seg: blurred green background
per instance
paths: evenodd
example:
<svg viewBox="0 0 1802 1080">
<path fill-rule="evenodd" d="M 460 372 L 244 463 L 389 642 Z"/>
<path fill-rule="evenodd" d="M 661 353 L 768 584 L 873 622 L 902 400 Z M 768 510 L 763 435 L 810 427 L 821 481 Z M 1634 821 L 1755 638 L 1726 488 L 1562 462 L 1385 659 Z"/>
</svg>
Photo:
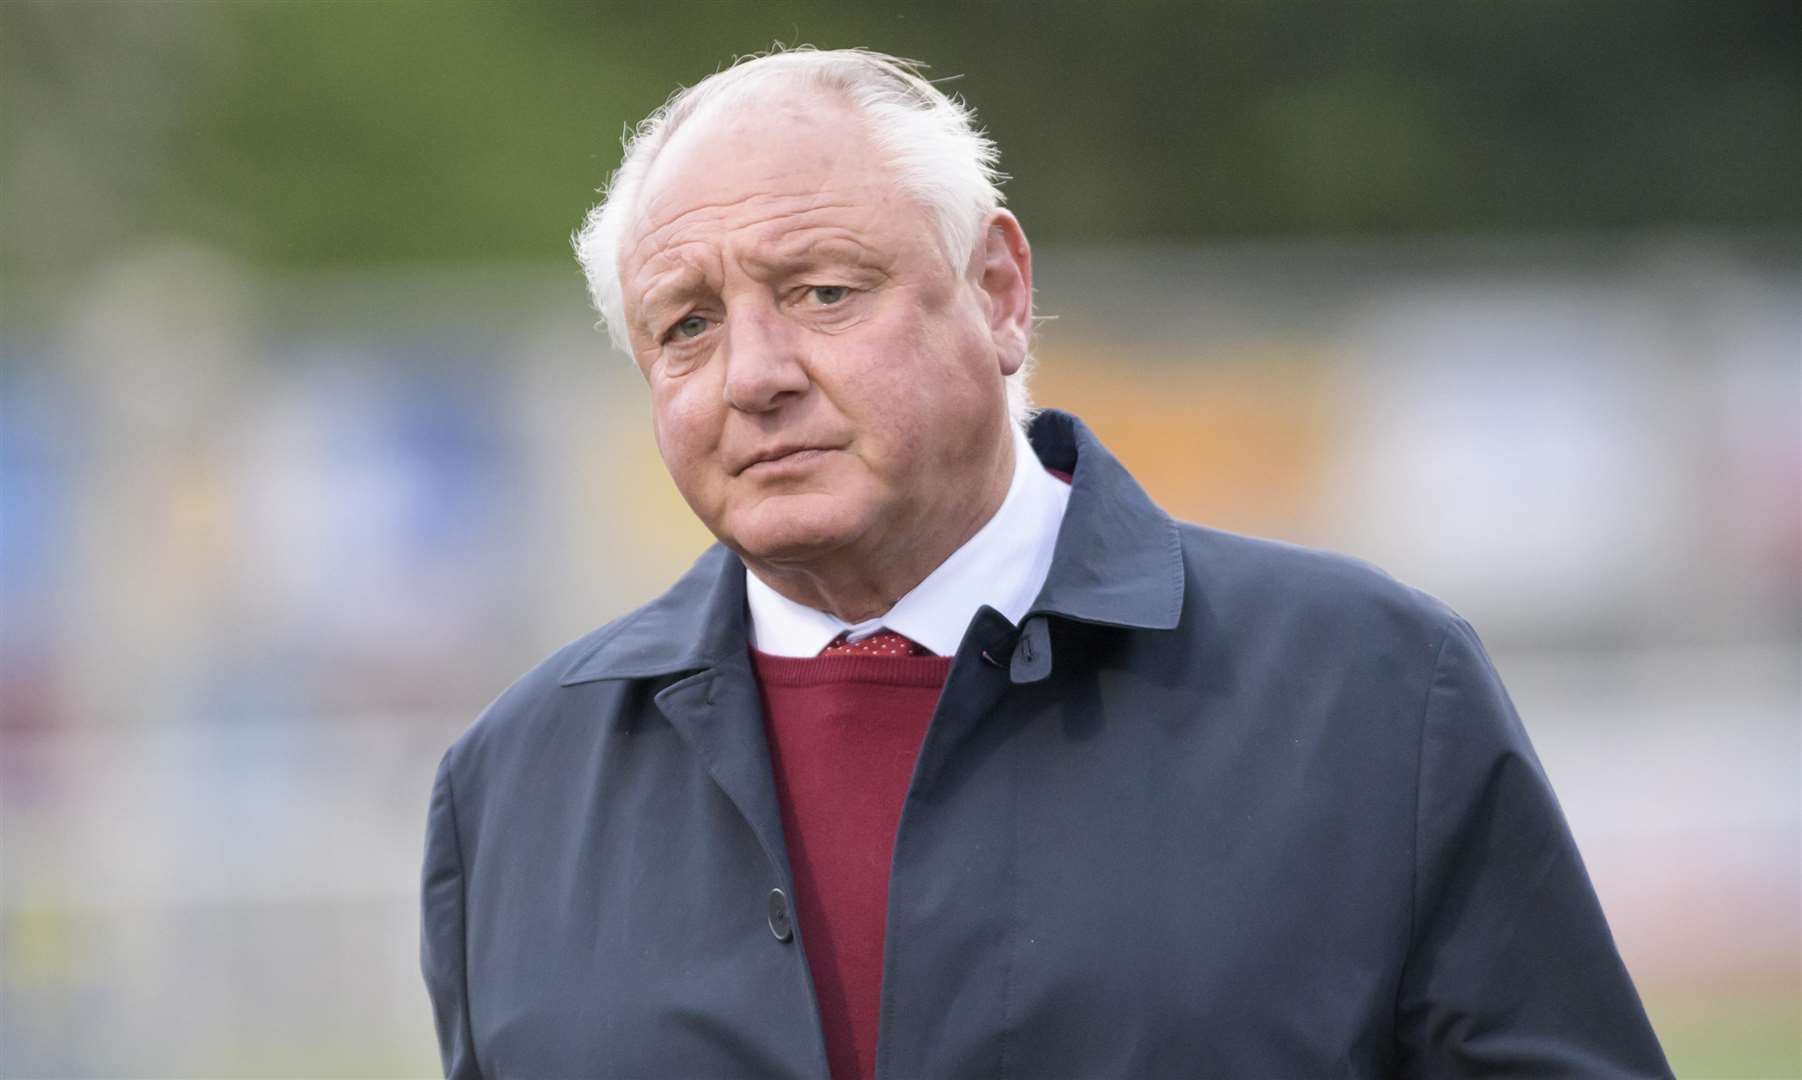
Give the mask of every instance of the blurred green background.
<svg viewBox="0 0 1802 1080">
<path fill-rule="evenodd" d="M 571 225 L 617 160 L 617 135 L 681 86 L 773 41 L 869 46 L 920 59 L 970 97 L 1006 153 L 1011 203 L 1042 242 L 1165 243 L 1241 237 L 1689 226 L 1753 227 L 1801 221 L 1802 13 L 1793 1 L 1323 4 L 1317 0 L 1093 4 L 631 4 L 203 3 L 7 3 L 3 9 L 7 275 L 69 274 L 135 239 L 175 233 L 269 266 L 328 268 L 398 262 L 561 259 Z"/>
<path fill-rule="evenodd" d="M 1795 2 L 892 4 L 2 2 L 0 8 L 0 1076 L 401 1076 L 435 1071 L 428 1007 L 415 965 L 414 885 L 430 774 L 443 748 L 511 678 L 558 645 L 656 593 L 707 542 L 661 474 L 637 376 L 595 330 L 567 239 L 617 161 L 619 134 L 674 90 L 774 41 L 867 46 L 920 59 L 973 105 L 1002 148 L 1009 200 L 1035 243 L 1042 329 L 1037 398 L 1085 415 L 1172 512 L 1205 523 L 1347 550 L 1451 601 L 1486 635 L 1540 748 L 1672 1063 L 1682 1077 L 1802 1077 L 1802 10 Z"/>
</svg>

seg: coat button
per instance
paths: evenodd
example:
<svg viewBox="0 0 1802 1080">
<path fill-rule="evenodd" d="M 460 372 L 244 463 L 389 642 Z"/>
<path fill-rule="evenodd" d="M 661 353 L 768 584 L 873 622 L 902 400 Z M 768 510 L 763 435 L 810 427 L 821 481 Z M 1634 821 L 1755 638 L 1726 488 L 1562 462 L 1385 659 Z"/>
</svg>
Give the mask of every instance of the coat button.
<svg viewBox="0 0 1802 1080">
<path fill-rule="evenodd" d="M 787 942 L 794 937 L 788 900 L 782 889 L 776 888 L 769 893 L 768 902 L 768 924 L 772 933 L 778 941 Z"/>
</svg>

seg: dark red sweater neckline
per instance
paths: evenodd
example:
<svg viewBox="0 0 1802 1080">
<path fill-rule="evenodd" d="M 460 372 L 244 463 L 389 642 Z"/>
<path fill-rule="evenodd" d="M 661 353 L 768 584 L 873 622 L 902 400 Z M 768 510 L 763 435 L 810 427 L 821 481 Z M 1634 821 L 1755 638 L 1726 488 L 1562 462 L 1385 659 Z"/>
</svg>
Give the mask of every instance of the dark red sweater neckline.
<svg viewBox="0 0 1802 1080">
<path fill-rule="evenodd" d="M 752 657 L 759 679 L 766 684 L 789 687 L 817 686 L 829 683 L 862 683 L 895 686 L 942 687 L 948 675 L 953 658 L 946 656 L 907 657 L 840 655 L 809 657 L 786 657 L 762 652 L 752 648 Z"/>
</svg>

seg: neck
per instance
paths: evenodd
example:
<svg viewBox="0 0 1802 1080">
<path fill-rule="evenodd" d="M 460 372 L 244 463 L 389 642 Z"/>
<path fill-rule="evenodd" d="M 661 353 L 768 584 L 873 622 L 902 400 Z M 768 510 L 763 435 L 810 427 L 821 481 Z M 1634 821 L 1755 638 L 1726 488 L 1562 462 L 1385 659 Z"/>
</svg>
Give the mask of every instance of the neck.
<svg viewBox="0 0 1802 1080">
<path fill-rule="evenodd" d="M 748 569 L 780 595 L 799 604 L 830 613 L 842 621 L 854 624 L 885 614 L 991 520 L 1007 496 L 1015 466 L 1015 450 L 1011 426 L 970 494 L 970 489 L 941 493 L 947 501 L 943 513 L 928 515 L 934 526 L 906 531 L 898 530 L 873 538 L 874 543 L 847 548 L 801 562 L 782 563 L 742 556 Z"/>
</svg>

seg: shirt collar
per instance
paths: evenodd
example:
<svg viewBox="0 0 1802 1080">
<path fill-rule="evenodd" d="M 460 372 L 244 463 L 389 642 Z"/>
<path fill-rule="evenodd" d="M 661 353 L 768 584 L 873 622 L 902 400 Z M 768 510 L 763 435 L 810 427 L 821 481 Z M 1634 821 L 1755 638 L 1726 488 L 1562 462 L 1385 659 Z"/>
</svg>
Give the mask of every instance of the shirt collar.
<svg viewBox="0 0 1802 1080">
<path fill-rule="evenodd" d="M 1027 612 L 1046 581 L 1071 489 L 1047 473 L 1023 431 L 1014 426 L 1014 474 L 1002 504 L 989 521 L 885 614 L 857 624 L 847 624 L 833 615 L 785 598 L 748 571 L 746 585 L 754 645 L 762 652 L 791 657 L 813 657 L 842 633 L 857 641 L 884 627 L 906 636 L 939 656 L 954 655 L 973 614 L 986 603 L 1017 624 Z"/>
<path fill-rule="evenodd" d="M 1099 440 L 1073 415 L 1046 408 L 1036 416 L 1029 435 L 1041 466 L 1073 474 L 1067 513 L 1058 533 L 1051 571 L 1026 618 L 1030 624 L 1049 616 L 1109 626 L 1165 631 L 1179 624 L 1188 584 L 1177 525 L 1159 509 Z M 745 648 L 749 626 L 745 569 L 737 557 L 716 543 L 663 596 L 572 643 L 554 662 L 562 669 L 561 684 L 576 685 L 606 679 L 645 678 L 748 663 Z"/>
</svg>

